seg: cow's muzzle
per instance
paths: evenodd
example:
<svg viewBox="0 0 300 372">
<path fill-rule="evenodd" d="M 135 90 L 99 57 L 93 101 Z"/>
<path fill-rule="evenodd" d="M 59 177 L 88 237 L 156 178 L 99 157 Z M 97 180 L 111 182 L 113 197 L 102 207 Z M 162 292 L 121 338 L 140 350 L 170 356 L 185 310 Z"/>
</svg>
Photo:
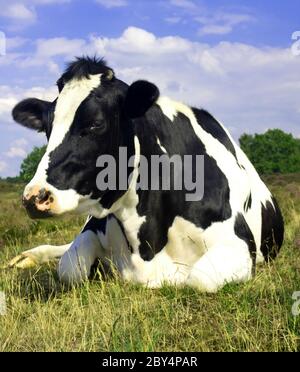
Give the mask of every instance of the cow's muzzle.
<svg viewBox="0 0 300 372">
<path fill-rule="evenodd" d="M 37 186 L 34 186 L 27 190 L 23 197 L 22 201 L 25 208 L 28 214 L 32 218 L 47 218 L 52 216 L 55 203 L 55 199 L 51 192 L 45 188 L 41 188 Z"/>
</svg>

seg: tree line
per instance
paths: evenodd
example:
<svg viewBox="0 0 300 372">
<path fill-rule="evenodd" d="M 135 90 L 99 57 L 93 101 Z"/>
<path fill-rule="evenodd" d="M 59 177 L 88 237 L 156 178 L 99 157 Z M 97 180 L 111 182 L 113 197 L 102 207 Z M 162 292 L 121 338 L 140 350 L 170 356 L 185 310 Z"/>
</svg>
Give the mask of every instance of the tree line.
<svg viewBox="0 0 300 372">
<path fill-rule="evenodd" d="M 300 139 L 293 137 L 294 136 L 279 129 L 272 129 L 262 134 L 243 134 L 239 140 L 240 146 L 246 154 L 257 170 L 259 174 L 264 175 L 278 173 L 282 174 L 300 172 Z M 46 146 L 35 147 L 32 151 L 22 162 L 19 176 L 15 178 L 11 178 L 11 180 L 29 182 L 33 177 L 39 163 L 46 150 Z"/>
</svg>

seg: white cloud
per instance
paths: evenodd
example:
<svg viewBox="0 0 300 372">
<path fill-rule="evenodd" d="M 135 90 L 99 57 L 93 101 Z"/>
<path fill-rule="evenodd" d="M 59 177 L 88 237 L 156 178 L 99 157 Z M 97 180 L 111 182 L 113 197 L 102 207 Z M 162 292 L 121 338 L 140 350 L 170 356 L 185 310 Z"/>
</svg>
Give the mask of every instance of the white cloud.
<svg viewBox="0 0 300 372">
<path fill-rule="evenodd" d="M 150 80 L 158 84 L 162 93 L 196 106 L 208 108 L 214 114 L 225 121 L 226 125 L 236 128 L 234 135 L 238 136 L 245 131 L 249 132 L 260 131 L 265 127 L 280 127 L 295 132 L 300 122 L 299 108 L 300 70 L 299 60 L 292 55 L 289 49 L 281 48 L 255 47 L 250 45 L 239 43 L 220 42 L 214 46 L 188 40 L 177 36 L 157 37 L 153 34 L 138 28 L 130 27 L 118 38 L 107 38 L 93 37 L 86 49 L 91 55 L 95 53 L 105 57 L 115 70 L 118 76 L 128 82 L 141 78 Z M 232 22 L 242 19 L 236 16 Z"/>
<path fill-rule="evenodd" d="M 10 158 L 15 158 L 17 157 L 24 158 L 26 155 L 27 154 L 25 150 L 19 147 L 12 146 L 9 150 L 9 151 L 5 153 L 6 156 Z"/>
<path fill-rule="evenodd" d="M 80 52 L 86 43 L 86 41 L 82 39 L 74 39 L 70 40 L 63 37 L 58 38 L 46 39 L 38 39 L 36 43 L 37 47 L 36 52 L 36 57 L 41 58 L 48 58 L 60 55 L 69 56 L 67 55 L 73 56 L 80 53 Z"/>
<path fill-rule="evenodd" d="M 20 48 L 22 46 L 28 42 L 29 40 L 25 38 L 16 36 L 18 37 L 16 37 L 6 38 L 6 47 L 8 51 L 9 51 Z"/>
<path fill-rule="evenodd" d="M 12 143 L 16 146 L 23 147 L 28 145 L 29 144 L 27 140 L 25 138 L 21 138 L 16 140 Z"/>
<path fill-rule="evenodd" d="M 224 8 L 216 8 L 212 10 L 208 7 L 203 5 L 203 2 L 195 2 L 188 0 L 169 0 L 169 4 L 175 8 L 180 8 L 181 12 L 181 18 L 177 14 L 165 18 L 166 23 L 176 23 L 180 22 L 199 23 L 201 26 L 197 33 L 200 36 L 212 34 L 217 35 L 224 35 L 232 32 L 235 27 L 244 24 L 255 21 L 255 17 L 253 15 L 245 13 L 234 13 L 226 11 Z"/>
<path fill-rule="evenodd" d="M 74 0 L 24 0 L 22 1 L 28 4 L 39 5 L 57 4 L 64 3 L 69 3 L 73 1 Z"/>
<path fill-rule="evenodd" d="M 11 23 L 9 27 L 10 30 L 18 30 L 28 26 L 36 22 L 37 16 L 36 7 L 44 5 L 66 3 L 73 1 L 71 0 L 0 0 L 0 16 L 5 17 L 11 20 Z"/>
<path fill-rule="evenodd" d="M 23 20 L 28 21 L 30 22 L 35 20 L 36 15 L 34 11 L 28 7 L 21 3 L 16 3 L 12 2 L 14 3 L 8 3 L 5 8 L 5 9 L 1 8 L 1 15 L 6 17 L 11 18 L 18 20 Z"/>
<path fill-rule="evenodd" d="M 125 0 L 95 0 L 96 2 L 97 3 L 107 8 L 112 8 L 123 7 L 128 5 L 128 2 Z"/>
<path fill-rule="evenodd" d="M 207 25 L 202 27 L 199 31 L 199 35 L 213 34 L 216 35 L 222 35 L 230 33 L 232 31 L 232 27 L 228 25 L 218 25 L 210 24 L 212 25 Z"/>
<path fill-rule="evenodd" d="M 12 54 L 7 58 L 3 59 L 2 63 L 8 65 L 14 63 L 17 68 L 25 69 L 39 67 L 44 69 L 53 75 L 53 79 L 60 74 L 60 69 L 58 64 L 55 60 L 55 57 L 62 57 L 66 61 L 72 60 L 76 56 L 82 55 L 88 46 L 88 42 L 83 39 L 69 39 L 62 37 L 47 39 L 38 39 L 35 43 L 36 49 L 34 53 L 30 55 L 15 54 L 15 59 Z M 1 65 L 1 59 L 0 61 L 0 67 Z"/>
<path fill-rule="evenodd" d="M 29 142 L 24 138 L 18 138 L 11 143 L 8 151 L 4 153 L 4 155 L 10 158 L 22 158 L 26 157 L 27 153 L 28 153 L 28 149 L 30 149 Z"/>
<path fill-rule="evenodd" d="M 171 24 L 175 24 L 179 23 L 182 19 L 181 17 L 177 16 L 174 16 L 170 17 L 166 17 L 165 20 L 166 22 Z"/>
<path fill-rule="evenodd" d="M 36 86 L 29 89 L 17 87 L 11 87 L 4 85 L 0 86 L 0 126 L 5 125 L 5 123 L 11 123 L 12 119 L 11 118 L 11 112 L 14 106 L 20 101 L 25 98 L 31 97 L 35 97 L 41 99 L 48 100 L 52 100 L 56 97 L 57 93 L 57 89 L 55 86 L 49 87 L 40 87 Z"/>
<path fill-rule="evenodd" d="M 92 36 L 86 40 L 61 38 L 50 39 L 37 43 L 35 53 L 27 59 L 54 66 L 58 69 L 57 59 L 68 58 L 80 54 L 98 55 L 105 58 L 116 73 L 117 77 L 129 83 L 139 79 L 146 79 L 157 84 L 162 94 L 195 106 L 206 108 L 229 128 L 236 139 L 243 133 L 263 132 L 266 128 L 278 127 L 295 134 L 299 135 L 300 111 L 299 93 L 300 89 L 300 59 L 292 55 L 290 49 L 265 47 L 256 47 L 241 43 L 221 42 L 213 46 L 199 42 L 194 42 L 178 36 L 159 37 L 145 30 L 130 26 L 118 38 L 111 38 Z M 17 87 L 0 86 L 0 125 L 7 125 L 12 107 L 17 101 L 27 97 L 39 97 L 43 99 L 53 99 L 57 94 L 56 86 L 50 88 L 38 86 L 28 89 Z M 18 133 L 20 127 L 11 123 L 10 127 Z M 30 136 L 30 146 L 35 133 L 27 131 Z M 17 71 L 21 69 L 18 62 L 12 67 Z M 53 79 L 53 84 L 59 76 L 58 70 Z M 24 68 L 24 78 L 28 75 Z M 25 128 L 22 137 L 26 137 Z M 25 152 L 27 146 L 21 146 Z"/>
<path fill-rule="evenodd" d="M 3 99 L 1 96 L 0 101 L 0 118 L 6 115 L 9 115 L 12 107 L 17 103 L 17 99 L 14 97 L 12 96 L 7 98 L 3 97 Z"/>
<path fill-rule="evenodd" d="M 251 15 L 247 14 L 232 13 L 218 12 L 216 14 L 212 14 L 208 16 L 198 16 L 194 19 L 202 25 L 198 32 L 199 35 L 205 35 L 209 34 L 222 35 L 227 34 L 232 32 L 234 27 L 245 23 L 254 22 L 255 18 Z"/>
<path fill-rule="evenodd" d="M 260 131 L 263 126 L 288 126 L 294 131 L 300 120 L 298 99 L 300 86 L 300 61 L 292 55 L 289 49 L 279 48 L 256 47 L 240 43 L 221 42 L 213 46 L 176 36 L 158 37 L 148 31 L 134 27 L 128 27 L 119 38 L 110 38 L 91 36 L 88 40 L 78 39 L 57 38 L 37 41 L 36 53 L 28 58 L 28 64 L 53 65 L 53 83 L 59 76 L 56 60 L 57 56 L 69 59 L 78 54 L 103 56 L 114 69 L 119 77 L 127 82 L 131 82 L 140 78 L 151 80 L 157 84 L 163 93 L 197 106 L 206 107 L 228 122 L 229 126 L 236 127 L 236 135 L 243 131 Z M 18 93 L 18 88 L 6 93 L 0 86 L 0 112 L 8 114 L 11 107 L 18 97 L 44 95 L 50 89 L 36 88 L 30 91 L 22 91 Z M 223 15 L 223 19 L 242 20 L 236 15 L 231 18 Z M 51 88 L 52 100 L 57 90 Z"/>
<path fill-rule="evenodd" d="M 192 1 L 188 0 L 170 0 L 170 4 L 177 7 L 182 8 L 186 10 L 194 10 L 198 8 L 196 4 Z"/>
<path fill-rule="evenodd" d="M 0 172 L 4 172 L 8 167 L 8 165 L 5 161 L 1 160 L 0 161 Z"/>
</svg>

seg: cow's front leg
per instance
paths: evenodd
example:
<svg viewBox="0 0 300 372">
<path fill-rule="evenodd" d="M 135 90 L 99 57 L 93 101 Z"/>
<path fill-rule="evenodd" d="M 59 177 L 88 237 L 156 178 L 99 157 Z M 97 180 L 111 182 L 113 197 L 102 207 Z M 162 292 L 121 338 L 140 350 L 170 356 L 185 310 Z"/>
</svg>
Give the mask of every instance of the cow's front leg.
<svg viewBox="0 0 300 372">
<path fill-rule="evenodd" d="M 58 271 L 59 279 L 63 282 L 67 284 L 75 284 L 80 283 L 88 279 L 90 275 L 91 269 L 97 258 L 101 259 L 104 255 L 104 251 L 101 244 L 99 239 L 96 233 L 91 230 L 86 230 L 79 235 L 74 241 L 71 246 L 64 254 L 61 258 L 58 265 Z"/>
<path fill-rule="evenodd" d="M 248 280 L 252 277 L 253 267 L 254 264 L 249 252 L 249 249 L 246 243 L 239 239 L 233 240 L 230 245 L 222 244 L 218 244 L 210 248 L 194 265 L 187 279 L 187 284 L 192 286 L 204 292 L 216 292 L 224 286 L 225 284 L 233 282 L 243 282 Z"/>
<path fill-rule="evenodd" d="M 43 264 L 52 260 L 60 258 L 70 247 L 72 243 L 58 246 L 50 245 L 43 245 L 27 250 L 23 252 L 19 255 L 13 258 L 4 268 L 12 268 L 14 267 L 22 269 L 26 269 L 31 268 L 35 266 Z"/>
</svg>

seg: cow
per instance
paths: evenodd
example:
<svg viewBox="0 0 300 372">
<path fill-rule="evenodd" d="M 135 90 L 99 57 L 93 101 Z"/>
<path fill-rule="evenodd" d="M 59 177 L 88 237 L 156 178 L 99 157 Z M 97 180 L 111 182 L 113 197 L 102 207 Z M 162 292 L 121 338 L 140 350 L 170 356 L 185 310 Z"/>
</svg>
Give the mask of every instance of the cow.
<svg viewBox="0 0 300 372">
<path fill-rule="evenodd" d="M 28 250 L 11 260 L 9 267 L 27 268 L 58 258 L 58 275 L 61 281 L 73 285 L 88 280 L 95 262 L 111 265 L 123 280 L 142 284 L 150 288 L 160 287 L 165 284 L 179 286 L 192 286 L 203 292 L 215 292 L 230 282 L 244 282 L 254 277 L 257 264 L 274 260 L 283 244 L 284 224 L 278 204 L 244 153 L 221 123 L 205 110 L 189 106 L 160 95 L 158 86 L 145 80 L 139 80 L 129 85 L 117 78 L 114 72 L 102 58 L 77 57 L 67 68 L 57 82 L 58 96 L 53 102 L 32 98 L 25 99 L 15 106 L 12 113 L 14 120 L 25 127 L 45 133 L 48 141 L 47 147 L 34 176 L 24 189 L 23 204 L 31 218 L 55 217 L 67 213 L 87 215 L 87 221 L 81 232 L 71 244 L 57 246 L 44 245 Z M 187 200 L 188 189 L 175 189 L 172 176 L 170 189 L 143 189 L 137 187 L 140 174 L 140 161 L 143 157 L 150 161 L 152 155 L 203 156 L 202 178 L 204 186 L 203 194 L 199 200 Z M 97 167 L 97 159 L 102 156 L 109 156 L 116 159 L 116 179 L 125 166 L 130 176 L 124 188 L 99 189 L 96 180 L 101 168 Z M 126 150 L 122 164 L 118 154 L 121 147 Z M 131 156 L 135 160 L 130 164 Z"/>
</svg>

